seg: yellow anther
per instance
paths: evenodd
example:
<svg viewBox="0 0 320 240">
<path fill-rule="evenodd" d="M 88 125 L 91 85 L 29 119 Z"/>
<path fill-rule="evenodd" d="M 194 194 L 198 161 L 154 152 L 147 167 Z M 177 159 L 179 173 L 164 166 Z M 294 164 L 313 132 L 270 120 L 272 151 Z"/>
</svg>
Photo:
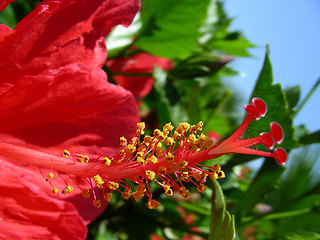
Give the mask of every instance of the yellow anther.
<svg viewBox="0 0 320 240">
<path fill-rule="evenodd" d="M 210 139 L 206 139 L 208 140 L 204 143 L 204 147 L 206 148 L 209 148 L 213 146 L 214 145 L 214 141 L 213 140 L 209 138 Z"/>
<path fill-rule="evenodd" d="M 120 150 L 119 153 L 120 157 L 123 158 L 126 156 L 126 151 L 123 149 L 124 150 Z"/>
<path fill-rule="evenodd" d="M 221 170 L 221 168 L 219 164 L 214 164 L 211 168 L 210 166 L 210 170 L 213 172 L 216 172 Z"/>
<path fill-rule="evenodd" d="M 202 134 L 198 137 L 198 138 L 196 142 L 195 143 L 198 148 L 201 148 L 209 139 L 206 135 Z"/>
<path fill-rule="evenodd" d="M 190 177 L 188 172 L 182 172 L 181 177 L 183 180 L 188 180 Z"/>
<path fill-rule="evenodd" d="M 70 157 L 70 152 L 66 150 L 65 149 L 62 155 L 67 158 L 68 157 Z"/>
<path fill-rule="evenodd" d="M 169 137 L 167 137 L 164 141 L 165 144 L 170 145 L 174 144 L 175 142 L 173 138 Z"/>
<path fill-rule="evenodd" d="M 158 171 L 158 175 L 166 175 L 167 171 L 167 168 L 163 166 L 159 166 L 157 170 Z"/>
<path fill-rule="evenodd" d="M 144 195 L 143 193 L 136 191 L 134 192 L 132 192 L 132 194 L 133 198 L 137 201 L 141 199 Z"/>
<path fill-rule="evenodd" d="M 168 136 L 168 135 L 173 129 L 174 127 L 170 124 L 172 123 L 168 123 L 163 127 L 163 131 L 164 137 Z"/>
<path fill-rule="evenodd" d="M 181 134 L 175 131 L 172 137 L 173 137 L 174 140 L 176 140 L 181 137 Z"/>
<path fill-rule="evenodd" d="M 107 192 L 109 193 L 105 193 L 103 196 L 104 198 L 107 202 L 111 201 L 112 197 L 112 193 L 111 192 Z"/>
<path fill-rule="evenodd" d="M 89 162 L 89 157 L 87 156 L 83 156 L 85 155 L 80 154 L 77 159 L 79 162 L 85 163 Z"/>
<path fill-rule="evenodd" d="M 207 186 L 201 183 L 200 186 L 197 187 L 197 191 L 203 193 L 206 191 L 207 187 Z"/>
<path fill-rule="evenodd" d="M 133 137 L 131 140 L 131 144 L 135 145 L 138 139 L 138 137 Z"/>
<path fill-rule="evenodd" d="M 215 172 L 210 172 L 209 175 L 210 179 L 213 181 L 218 179 L 218 174 Z"/>
<path fill-rule="evenodd" d="M 136 129 L 136 136 L 139 136 L 144 134 L 144 130 Z"/>
<path fill-rule="evenodd" d="M 159 129 L 155 129 L 153 135 L 156 139 L 163 140 L 164 139 L 164 135 L 163 134 Z"/>
<path fill-rule="evenodd" d="M 189 189 L 188 191 L 184 186 L 182 187 L 178 190 L 178 192 L 183 198 L 187 198 L 192 194 L 189 193 Z"/>
<path fill-rule="evenodd" d="M 144 128 L 145 130 L 145 123 L 143 122 L 139 122 L 141 123 L 137 123 L 137 129 L 143 130 Z"/>
<path fill-rule="evenodd" d="M 85 188 L 82 189 L 82 194 L 83 198 L 85 198 L 86 199 L 90 197 L 90 193 L 89 189 Z"/>
<path fill-rule="evenodd" d="M 147 177 L 149 180 L 153 180 L 155 177 L 155 172 L 151 171 L 152 170 L 148 170 L 145 172 Z"/>
<path fill-rule="evenodd" d="M 180 170 L 179 165 L 178 167 L 177 163 L 172 163 L 171 166 L 172 170 L 175 172 Z"/>
<path fill-rule="evenodd" d="M 153 156 L 152 156 L 148 158 L 147 157 L 147 161 L 150 163 L 151 163 L 155 164 L 159 162 L 158 161 L 157 157 Z"/>
<path fill-rule="evenodd" d="M 146 144 L 151 142 L 152 141 L 152 137 L 148 135 L 147 134 L 144 138 L 143 142 Z"/>
<path fill-rule="evenodd" d="M 135 153 L 133 152 L 137 149 L 136 148 L 133 144 L 130 144 L 126 146 L 125 149 L 126 153 L 130 154 L 129 155 L 133 153 Z"/>
<path fill-rule="evenodd" d="M 65 189 L 62 190 L 62 194 L 64 194 L 64 195 L 68 193 L 72 193 L 73 189 L 74 188 L 68 185 Z"/>
<path fill-rule="evenodd" d="M 187 138 L 187 141 L 193 143 L 195 143 L 197 140 L 196 136 L 194 134 L 190 134 Z"/>
<path fill-rule="evenodd" d="M 188 164 L 188 162 L 182 159 L 180 159 L 178 163 L 179 168 L 181 169 L 185 168 Z"/>
<path fill-rule="evenodd" d="M 109 181 L 106 186 L 108 188 L 111 190 L 113 190 L 113 191 L 119 188 L 119 184 L 113 181 Z"/>
<path fill-rule="evenodd" d="M 159 142 L 156 147 L 156 149 L 161 149 L 162 148 L 162 144 L 163 143 Z"/>
<path fill-rule="evenodd" d="M 219 171 L 217 172 L 218 176 L 218 180 L 219 179 L 225 178 L 225 173 L 223 171 Z"/>
<path fill-rule="evenodd" d="M 187 132 L 190 128 L 190 124 L 186 122 L 182 123 L 181 122 L 175 131 L 179 133 L 179 134 L 183 134 Z"/>
<path fill-rule="evenodd" d="M 148 201 L 148 208 L 151 209 L 157 209 L 159 207 L 160 203 L 157 201 L 152 199 Z"/>
<path fill-rule="evenodd" d="M 144 158 L 145 156 L 144 152 L 140 152 L 142 151 L 136 153 L 137 158 L 138 157 Z"/>
<path fill-rule="evenodd" d="M 196 126 L 198 129 L 198 131 L 202 131 L 203 123 L 204 122 L 200 121 L 196 124 Z"/>
<path fill-rule="evenodd" d="M 129 198 L 132 194 L 132 193 L 131 189 L 127 188 L 123 194 L 122 194 L 124 199 L 127 199 L 125 200 L 129 199 Z"/>
<path fill-rule="evenodd" d="M 58 189 L 56 188 L 52 188 L 52 191 L 51 192 L 55 194 L 59 193 L 58 192 Z"/>
<path fill-rule="evenodd" d="M 110 166 L 112 161 L 107 157 L 106 157 L 103 159 L 104 165 Z"/>
<path fill-rule="evenodd" d="M 166 129 L 168 131 L 172 131 L 174 127 L 172 126 L 171 122 L 166 124 L 165 124 L 163 128 L 164 132 Z"/>
<path fill-rule="evenodd" d="M 171 163 L 174 162 L 174 154 L 173 156 L 170 152 L 167 154 L 168 155 L 164 157 L 164 161 L 167 163 Z"/>
<path fill-rule="evenodd" d="M 193 174 L 194 179 L 199 182 L 203 181 L 208 176 L 205 172 L 195 171 Z"/>
<path fill-rule="evenodd" d="M 97 208 L 100 208 L 101 206 L 101 200 L 94 199 L 92 202 L 93 206 Z"/>
<path fill-rule="evenodd" d="M 145 192 L 146 191 L 145 186 L 144 184 L 139 184 L 137 187 L 137 191 L 133 192 L 132 191 L 132 195 L 136 201 L 137 201 L 143 197 Z"/>
<path fill-rule="evenodd" d="M 166 195 L 168 196 L 172 196 L 173 192 L 170 186 L 165 184 L 165 185 L 162 186 L 164 190 Z"/>
<path fill-rule="evenodd" d="M 193 142 L 189 142 L 187 146 L 187 149 L 191 152 L 198 152 L 199 151 L 199 147 Z"/>
<path fill-rule="evenodd" d="M 47 174 L 48 179 L 53 179 L 54 178 L 54 174 L 51 172 Z"/>
<path fill-rule="evenodd" d="M 104 182 L 100 176 L 98 175 L 100 174 L 98 174 L 94 176 L 93 179 L 95 181 L 96 185 L 99 189 L 103 189 L 104 187 Z"/>
<path fill-rule="evenodd" d="M 156 156 L 158 157 L 162 157 L 164 154 L 164 150 L 161 148 L 157 148 L 156 151 Z"/>
<path fill-rule="evenodd" d="M 145 160 L 143 158 L 139 157 L 138 156 L 137 161 L 140 165 L 145 165 Z"/>
<path fill-rule="evenodd" d="M 125 137 L 120 137 L 120 146 L 125 146 L 127 143 L 127 141 Z"/>
</svg>

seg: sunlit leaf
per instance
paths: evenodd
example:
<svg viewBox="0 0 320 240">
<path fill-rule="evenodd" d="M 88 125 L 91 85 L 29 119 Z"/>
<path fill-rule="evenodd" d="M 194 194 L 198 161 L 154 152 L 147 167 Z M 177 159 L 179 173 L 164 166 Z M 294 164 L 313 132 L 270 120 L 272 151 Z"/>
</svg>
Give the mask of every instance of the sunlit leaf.
<svg viewBox="0 0 320 240">
<path fill-rule="evenodd" d="M 183 58 L 189 56 L 196 46 L 200 33 L 198 29 L 201 27 L 206 16 L 209 0 L 174 0 L 144 0 L 142 3 L 142 21 L 143 25 L 141 33 L 135 44 L 145 51 L 155 55 L 172 59 Z"/>
<path fill-rule="evenodd" d="M 268 111 L 266 116 L 260 120 L 255 122 L 250 125 L 250 131 L 247 135 L 254 136 L 258 136 L 263 130 L 267 132 L 269 131 L 269 122 L 277 122 L 281 125 L 283 129 L 285 134 L 285 138 L 281 146 L 288 150 L 298 146 L 297 140 L 293 138 L 293 126 L 292 111 L 288 108 L 288 104 L 284 93 L 279 83 L 273 85 L 273 78 L 272 67 L 271 62 L 269 56 L 269 47 L 267 44 L 267 49 L 264 62 L 263 67 L 261 71 L 252 94 L 250 98 L 257 97 L 262 98 L 266 102 L 268 107 Z"/>
</svg>

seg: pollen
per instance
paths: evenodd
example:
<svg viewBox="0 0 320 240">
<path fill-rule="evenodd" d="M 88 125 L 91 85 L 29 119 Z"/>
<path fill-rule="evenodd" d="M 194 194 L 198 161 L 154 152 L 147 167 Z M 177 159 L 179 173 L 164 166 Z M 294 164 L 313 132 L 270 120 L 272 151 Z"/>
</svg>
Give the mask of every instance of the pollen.
<svg viewBox="0 0 320 240">
<path fill-rule="evenodd" d="M 80 154 L 77 158 L 78 161 L 84 163 L 90 162 L 89 161 L 89 157 L 84 155 Z"/>
<path fill-rule="evenodd" d="M 146 173 L 146 175 L 149 180 L 153 180 L 155 177 L 155 172 L 151 171 L 152 170 L 147 170 Z"/>
<path fill-rule="evenodd" d="M 159 207 L 160 203 L 157 201 L 153 199 L 152 199 L 148 201 L 148 208 L 151 209 L 156 209 Z"/>
<path fill-rule="evenodd" d="M 67 187 L 63 189 L 62 194 L 64 194 L 64 195 L 68 193 L 72 193 L 73 191 L 73 187 L 69 185 L 67 186 L 65 186 Z"/>
<path fill-rule="evenodd" d="M 112 161 L 107 157 L 106 157 L 104 158 L 103 159 L 104 165 L 109 166 L 110 166 Z"/>
<path fill-rule="evenodd" d="M 71 155 L 69 151 L 65 150 L 64 151 L 62 155 L 67 158 L 71 156 L 69 155 Z"/>
<path fill-rule="evenodd" d="M 103 197 L 107 202 L 110 202 L 112 198 L 113 194 L 110 192 L 106 193 L 103 195 Z"/>
<path fill-rule="evenodd" d="M 113 181 L 109 181 L 106 186 L 108 188 L 111 190 L 113 190 L 113 191 L 118 189 L 119 188 L 119 184 Z"/>
<path fill-rule="evenodd" d="M 104 182 L 100 176 L 98 175 L 100 174 L 98 174 L 94 176 L 93 179 L 95 181 L 96 185 L 99 189 L 103 189 L 104 187 Z"/>
<path fill-rule="evenodd" d="M 154 156 L 150 156 L 152 157 L 147 158 L 147 161 L 150 163 L 154 164 L 158 163 L 158 158 Z"/>
<path fill-rule="evenodd" d="M 56 188 L 52 188 L 52 191 L 51 192 L 55 194 L 59 193 L 58 192 L 58 189 Z"/>
<path fill-rule="evenodd" d="M 158 175 L 166 175 L 167 171 L 167 168 L 163 166 L 159 166 L 157 170 L 158 170 Z"/>
<path fill-rule="evenodd" d="M 189 191 L 190 190 L 185 189 L 187 188 L 183 186 L 184 187 L 181 187 L 178 191 L 178 192 L 183 198 L 187 198 L 191 195 Z"/>
<path fill-rule="evenodd" d="M 145 123 L 143 122 L 139 122 L 141 123 L 137 123 L 137 129 L 142 130 L 146 129 L 145 128 Z"/>
<path fill-rule="evenodd" d="M 92 202 L 93 206 L 97 208 L 100 208 L 101 206 L 101 200 L 94 199 Z"/>
<path fill-rule="evenodd" d="M 170 152 L 167 154 L 168 155 L 164 157 L 164 161 L 167 163 L 173 163 L 174 161 L 174 154 L 173 156 Z"/>
<path fill-rule="evenodd" d="M 54 174 L 51 172 L 47 174 L 48 179 L 53 179 L 54 178 Z"/>
<path fill-rule="evenodd" d="M 216 172 L 221 170 L 221 168 L 219 164 L 214 164 L 213 167 L 210 168 L 210 169 L 212 172 Z"/>
<path fill-rule="evenodd" d="M 200 186 L 197 187 L 197 191 L 203 194 L 206 190 L 207 188 L 207 186 L 201 183 Z"/>
<path fill-rule="evenodd" d="M 120 137 L 120 146 L 126 146 L 127 142 L 126 138 L 124 137 Z"/>
<path fill-rule="evenodd" d="M 129 199 L 129 198 L 132 194 L 132 192 L 130 188 L 128 188 L 122 193 L 124 194 L 122 194 L 124 199 L 126 200 Z"/>
<path fill-rule="evenodd" d="M 89 189 L 85 188 L 82 189 L 82 194 L 83 198 L 85 198 L 86 199 L 90 197 L 90 193 Z"/>
</svg>

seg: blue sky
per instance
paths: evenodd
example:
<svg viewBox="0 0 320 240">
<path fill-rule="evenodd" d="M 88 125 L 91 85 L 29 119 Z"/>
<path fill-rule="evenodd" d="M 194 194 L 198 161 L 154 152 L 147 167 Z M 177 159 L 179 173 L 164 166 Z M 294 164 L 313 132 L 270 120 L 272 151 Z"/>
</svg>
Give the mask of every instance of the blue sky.
<svg viewBox="0 0 320 240">
<path fill-rule="evenodd" d="M 257 48 L 251 49 L 250 52 L 255 58 L 241 58 L 236 60 L 232 65 L 235 69 L 245 73 L 246 77 L 236 77 L 233 81 L 241 85 L 245 82 L 247 89 L 246 96 L 249 96 L 260 71 L 265 53 L 265 45 L 269 41 L 271 53 L 270 57 L 273 66 L 274 82 L 280 82 L 282 87 L 291 86 L 299 84 L 302 90 L 300 99 L 304 98 L 320 76 L 320 29 L 319 25 L 320 21 L 320 0 L 307 0 L 309 1 L 297 0 L 225 0 L 225 9 L 229 17 L 233 17 L 232 30 L 241 30 L 244 34 Z M 320 129 L 320 87 L 313 95 L 309 101 L 296 117 L 295 124 L 305 123 L 312 132 Z"/>
</svg>

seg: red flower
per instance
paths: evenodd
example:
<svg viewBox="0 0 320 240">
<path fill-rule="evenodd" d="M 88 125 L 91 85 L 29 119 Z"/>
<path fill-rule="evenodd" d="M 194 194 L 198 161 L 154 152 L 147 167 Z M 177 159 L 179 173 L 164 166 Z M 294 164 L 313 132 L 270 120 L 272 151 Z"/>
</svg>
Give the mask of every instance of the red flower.
<svg viewBox="0 0 320 240">
<path fill-rule="evenodd" d="M 113 80 L 126 89 L 132 92 L 135 97 L 139 99 L 147 95 L 151 90 L 153 86 L 154 82 L 152 75 L 155 65 L 165 70 L 170 70 L 173 66 L 172 62 L 167 59 L 158 57 L 145 53 L 138 53 L 129 56 L 113 59 L 108 60 L 106 64 L 109 68 L 110 72 L 114 75 L 112 76 Z"/>
<path fill-rule="evenodd" d="M 62 174 L 68 171 L 53 172 L 55 166 L 54 159 L 66 149 L 96 156 L 107 153 L 115 153 L 119 150 L 118 141 L 120 136 L 132 137 L 135 125 L 139 120 L 137 108 L 131 93 L 118 86 L 108 83 L 106 75 L 101 69 L 106 57 L 104 39 L 114 26 L 120 24 L 129 25 L 140 6 L 139 0 L 45 0 L 18 24 L 14 30 L 4 25 L 0 25 L 0 123 L 0 201 L 0 238 L 9 239 L 36 238 L 67 239 L 84 239 L 87 233 L 86 224 L 96 218 L 103 208 L 92 208 L 87 199 L 76 196 L 81 194 L 84 184 L 89 185 L 82 179 Z M 66 193 L 72 190 L 66 185 L 73 185 L 74 196 L 50 193 L 50 184 Z M 11 0 L 1 1 L 0 7 L 1 11 Z M 53 164 L 45 169 L 40 164 L 48 161 Z M 65 159 L 64 165 L 69 166 L 73 164 L 73 160 Z M 37 158 L 29 157 L 32 152 Z M 98 199 L 98 195 L 92 197 Z"/>
</svg>

